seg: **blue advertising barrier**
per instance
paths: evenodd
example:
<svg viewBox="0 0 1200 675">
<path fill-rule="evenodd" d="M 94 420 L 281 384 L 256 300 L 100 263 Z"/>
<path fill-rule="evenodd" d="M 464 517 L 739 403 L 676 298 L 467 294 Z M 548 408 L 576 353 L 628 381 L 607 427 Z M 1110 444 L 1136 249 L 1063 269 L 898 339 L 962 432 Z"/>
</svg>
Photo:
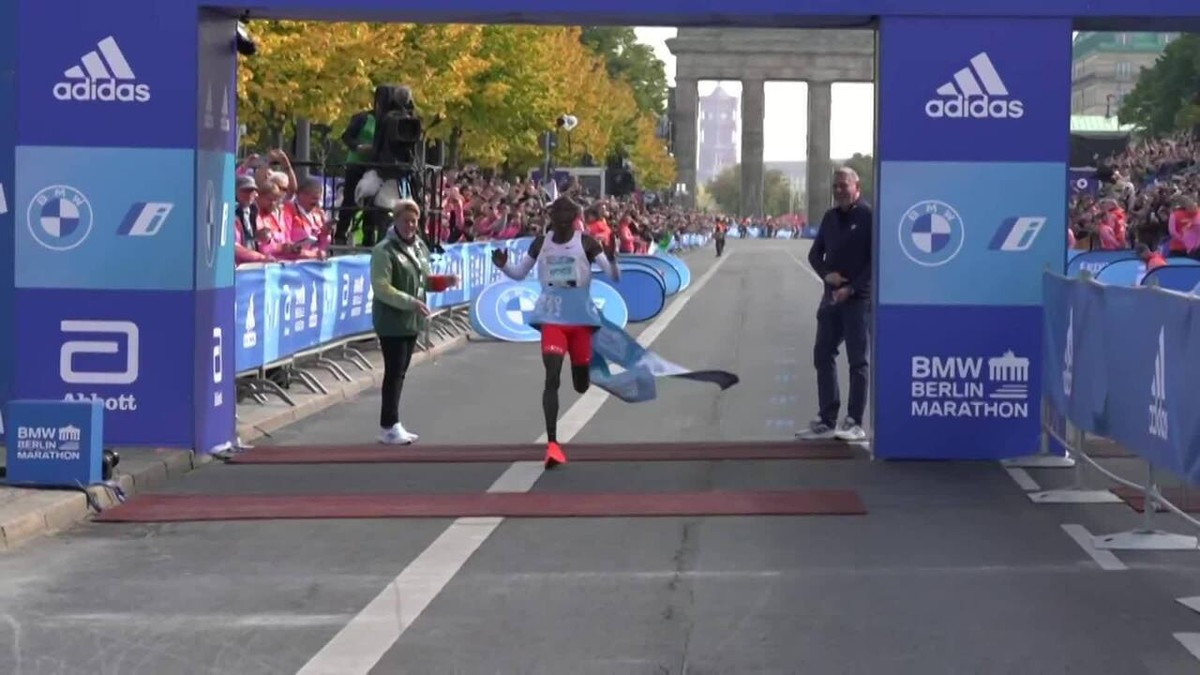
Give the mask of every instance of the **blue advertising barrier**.
<svg viewBox="0 0 1200 675">
<path fill-rule="evenodd" d="M 1144 284 L 1147 274 L 1144 263 L 1140 259 L 1134 258 L 1118 259 L 1106 265 L 1094 275 L 1099 284 L 1133 286 Z M 1168 267 L 1183 268 L 1195 267 L 1200 265 L 1197 261 L 1185 258 L 1173 258 L 1168 260 Z M 1194 278 L 1200 281 L 1200 276 Z"/>
<path fill-rule="evenodd" d="M 373 295 L 370 283 L 370 255 L 359 254 L 332 258 L 327 261 L 308 261 L 292 263 L 242 266 L 237 270 L 234 333 L 237 337 L 234 355 L 237 372 L 245 372 L 333 342 L 372 332 L 371 310 Z M 466 305 L 476 299 L 488 285 L 501 278 L 502 274 L 491 262 L 492 250 L 503 247 L 514 260 L 527 251 L 532 238 L 445 246 L 446 252 L 431 259 L 433 273 L 459 275 L 460 283 L 457 288 L 428 295 L 428 305 L 435 310 Z"/>
<path fill-rule="evenodd" d="M 1189 259 L 1170 259 L 1168 265 L 1147 272 L 1140 282 L 1144 286 L 1156 285 L 1161 288 L 1189 294 L 1200 284 L 1200 263 Z"/>
<path fill-rule="evenodd" d="M 675 270 L 679 274 L 681 282 L 680 287 L 681 292 L 686 290 L 690 287 L 691 281 L 691 277 L 690 268 L 681 259 L 674 255 L 665 253 L 660 253 L 657 257 L 667 261 Z"/>
<path fill-rule="evenodd" d="M 672 264 L 659 256 L 637 255 L 624 255 L 619 257 L 623 263 L 644 265 L 653 269 L 660 275 L 664 282 L 667 295 L 672 297 L 682 289 L 682 280 L 681 276 Z"/>
<path fill-rule="evenodd" d="M 601 280 L 615 288 L 625 302 L 628 310 L 629 322 L 636 323 L 650 320 L 659 314 L 665 306 L 667 294 L 665 285 L 661 277 L 651 269 L 639 265 L 620 262 L 620 280 L 614 281 L 598 269 L 593 271 L 593 278 Z"/>
<path fill-rule="evenodd" d="M 15 400 L 9 402 L 7 414 L 8 429 L 6 482 L 11 485 L 79 488 L 102 482 L 104 406 L 99 401 Z"/>
<path fill-rule="evenodd" d="M 1200 303 L 1200 299 L 1154 288 L 1105 285 L 1086 280 L 1070 279 L 1047 272 L 1044 277 L 1045 301 L 1043 393 L 1047 401 L 1077 427 L 1086 432 L 1106 436 L 1141 456 L 1155 467 L 1168 470 L 1194 484 L 1200 484 L 1200 400 L 1190 393 L 1190 385 L 1200 378 Z"/>
<path fill-rule="evenodd" d="M 541 291 L 539 282 L 527 279 L 519 282 L 505 278 L 484 288 L 470 307 L 470 321 L 472 328 L 482 336 L 509 342 L 535 342 L 540 340 L 540 332 L 526 324 L 525 314 L 533 310 Z M 591 287 L 591 297 L 603 316 L 609 321 L 623 328 L 628 324 L 630 314 L 622 296 L 612 285 L 600 280 L 593 280 Z"/>
<path fill-rule="evenodd" d="M 1069 260 L 1066 271 L 1067 277 L 1077 277 L 1083 269 L 1095 275 L 1107 265 L 1120 260 L 1136 259 L 1136 256 L 1132 250 L 1121 250 L 1117 251 L 1088 251 L 1082 252 Z"/>
</svg>

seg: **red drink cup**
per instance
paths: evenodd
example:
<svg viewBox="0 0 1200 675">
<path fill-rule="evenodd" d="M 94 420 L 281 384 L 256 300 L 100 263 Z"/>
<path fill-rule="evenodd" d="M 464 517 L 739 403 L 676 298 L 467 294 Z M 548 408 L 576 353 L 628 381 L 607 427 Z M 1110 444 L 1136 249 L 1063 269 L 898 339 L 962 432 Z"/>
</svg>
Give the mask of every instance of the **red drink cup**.
<svg viewBox="0 0 1200 675">
<path fill-rule="evenodd" d="M 430 292 L 443 292 L 458 285 L 459 280 L 457 275 L 449 274 L 433 274 L 428 277 Z"/>
</svg>

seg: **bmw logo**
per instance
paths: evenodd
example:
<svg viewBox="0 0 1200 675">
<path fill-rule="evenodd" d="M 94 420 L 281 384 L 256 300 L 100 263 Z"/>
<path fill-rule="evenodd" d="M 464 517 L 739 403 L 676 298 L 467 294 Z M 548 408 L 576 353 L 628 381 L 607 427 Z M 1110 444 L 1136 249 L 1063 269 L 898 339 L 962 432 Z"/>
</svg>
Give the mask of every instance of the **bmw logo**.
<svg viewBox="0 0 1200 675">
<path fill-rule="evenodd" d="M 927 267 L 935 267 L 943 265 L 955 258 L 963 246 L 964 238 L 964 229 L 962 219 L 956 210 L 947 203 L 935 200 L 925 200 L 914 205 L 907 210 L 901 220 L 899 227 L 899 237 L 901 249 L 910 260 L 919 265 Z"/>
<path fill-rule="evenodd" d="M 498 324 L 515 336 L 527 332 L 536 332 L 536 330 L 528 326 L 525 320 L 525 315 L 534 310 L 539 295 L 532 288 L 522 285 L 517 285 L 505 290 L 496 301 L 497 318 Z"/>
<path fill-rule="evenodd" d="M 41 189 L 32 199 L 27 210 L 27 225 L 30 233 L 37 242 L 46 248 L 57 251 L 67 251 L 75 248 L 86 240 L 93 228 L 93 213 L 90 203 L 84 194 L 72 187 L 64 185 L 55 185 Z"/>
</svg>

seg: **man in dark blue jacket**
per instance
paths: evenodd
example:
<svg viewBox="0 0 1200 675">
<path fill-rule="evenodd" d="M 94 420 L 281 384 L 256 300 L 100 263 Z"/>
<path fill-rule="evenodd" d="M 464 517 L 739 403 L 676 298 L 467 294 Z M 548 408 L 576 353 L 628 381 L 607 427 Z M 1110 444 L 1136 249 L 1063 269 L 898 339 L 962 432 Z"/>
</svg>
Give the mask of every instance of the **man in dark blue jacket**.
<svg viewBox="0 0 1200 675">
<path fill-rule="evenodd" d="M 861 198 L 859 177 L 854 170 L 844 166 L 835 173 L 833 190 L 836 206 L 824 214 L 807 259 L 825 285 L 817 314 L 817 332 L 814 347 L 814 363 L 818 384 L 819 412 L 808 428 L 797 433 L 797 437 L 805 439 L 822 439 L 837 438 L 848 441 L 861 441 L 867 438 L 862 426 L 866 405 L 868 381 L 868 345 L 871 301 L 872 249 L 872 208 Z M 847 353 L 850 388 L 846 418 L 837 426 L 841 403 L 836 368 L 836 354 L 844 341 Z"/>
</svg>

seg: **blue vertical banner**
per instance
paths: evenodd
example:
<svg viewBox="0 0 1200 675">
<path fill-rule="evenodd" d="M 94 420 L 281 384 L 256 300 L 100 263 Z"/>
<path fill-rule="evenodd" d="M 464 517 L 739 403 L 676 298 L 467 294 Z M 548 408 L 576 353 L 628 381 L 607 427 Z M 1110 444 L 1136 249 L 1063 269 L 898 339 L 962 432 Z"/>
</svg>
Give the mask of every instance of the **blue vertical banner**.
<svg viewBox="0 0 1200 675">
<path fill-rule="evenodd" d="M 15 2 L 0 3 L 0 262 L 5 263 L 5 272 L 0 278 L 0 352 L 11 356 L 0 361 L 0 440 L 6 436 L 3 415 L 9 401 L 13 377 L 13 366 L 16 359 L 14 339 L 16 330 L 14 310 L 15 282 L 11 263 L 14 259 L 14 174 L 17 106 L 16 93 L 17 46 L 20 32 L 17 20 L 17 6 Z"/>
<path fill-rule="evenodd" d="M 239 333 L 235 317 L 237 301 L 234 253 L 234 178 L 237 131 L 236 106 L 236 21 L 231 17 L 202 9 L 197 22 L 197 93 L 195 111 L 196 136 L 194 257 L 195 329 L 194 338 L 195 448 L 199 453 L 220 450 L 236 439 L 236 380 L 238 347 L 247 339 L 244 322 Z"/>
<path fill-rule="evenodd" d="M 1067 199 L 1071 26 L 1067 19 L 883 18 L 880 30 L 879 194 L 876 231 L 877 304 L 874 358 L 876 362 L 874 452 L 881 458 L 946 459 L 994 459 L 1028 454 L 1037 448 L 1042 371 L 1042 272 L 1047 268 L 1061 272 L 1066 261 L 1065 204 Z"/>
<path fill-rule="evenodd" d="M 20 0 L 4 4 L 3 12 L 16 11 L 16 19 L 3 25 L 20 27 L 20 40 L 6 41 L 1 50 L 15 48 L 19 74 L 14 95 L 0 97 L 0 109 L 15 101 L 16 133 L 13 173 L 21 179 L 11 188 L 10 221 L 2 236 L 12 237 L 9 268 L 15 292 L 15 334 L 13 398 L 98 401 L 103 407 L 104 444 L 202 448 L 210 424 L 204 401 L 212 402 L 214 327 L 232 323 L 232 298 L 225 312 L 196 291 L 197 244 L 206 240 L 195 229 L 203 203 L 197 204 L 197 163 L 213 166 L 218 188 L 226 163 L 197 157 L 197 126 L 189 111 L 197 109 L 197 11 L 194 3 L 132 0 L 111 4 L 69 0 L 54 3 Z M 227 271 L 226 296 L 232 296 L 232 266 Z M 230 388 L 224 408 L 233 409 Z M 208 363 L 201 378 L 200 359 Z"/>
</svg>

